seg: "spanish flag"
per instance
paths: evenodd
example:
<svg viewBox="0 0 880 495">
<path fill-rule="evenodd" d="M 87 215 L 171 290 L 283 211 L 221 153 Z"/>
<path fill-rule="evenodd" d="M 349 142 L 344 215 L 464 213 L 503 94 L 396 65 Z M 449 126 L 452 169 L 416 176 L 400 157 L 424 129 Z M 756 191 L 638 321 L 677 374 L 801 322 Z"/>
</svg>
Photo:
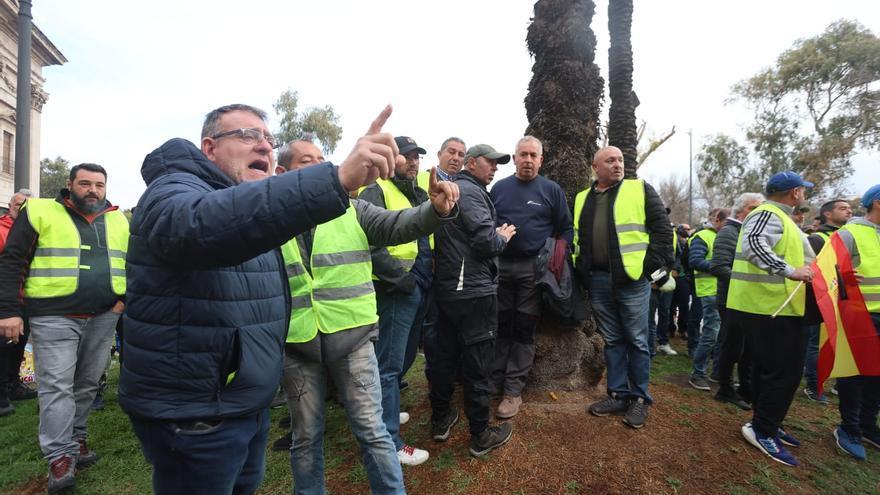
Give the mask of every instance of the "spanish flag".
<svg viewBox="0 0 880 495">
<path fill-rule="evenodd" d="M 824 321 L 820 328 L 818 368 L 818 380 L 820 393 L 826 379 L 833 377 L 844 377 L 860 375 L 880 376 L 880 341 L 858 286 L 850 255 L 839 235 L 834 232 L 811 266 L 814 273 L 812 284 L 818 306 Z"/>
</svg>

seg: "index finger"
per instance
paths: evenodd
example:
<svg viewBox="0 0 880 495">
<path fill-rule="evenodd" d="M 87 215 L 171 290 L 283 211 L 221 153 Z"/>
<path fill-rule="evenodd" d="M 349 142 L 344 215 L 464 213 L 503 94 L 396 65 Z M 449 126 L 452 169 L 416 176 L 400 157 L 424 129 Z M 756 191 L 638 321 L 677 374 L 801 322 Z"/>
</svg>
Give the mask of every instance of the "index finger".
<svg viewBox="0 0 880 495">
<path fill-rule="evenodd" d="M 437 188 L 438 183 L 437 176 L 437 168 L 438 167 L 434 166 L 431 168 L 429 180 L 429 191 L 438 189 Z"/>
<path fill-rule="evenodd" d="M 388 104 L 370 125 L 367 131 L 366 135 L 370 135 L 377 134 L 381 132 L 382 128 L 385 124 L 390 116 L 393 110 L 391 104 Z"/>
</svg>

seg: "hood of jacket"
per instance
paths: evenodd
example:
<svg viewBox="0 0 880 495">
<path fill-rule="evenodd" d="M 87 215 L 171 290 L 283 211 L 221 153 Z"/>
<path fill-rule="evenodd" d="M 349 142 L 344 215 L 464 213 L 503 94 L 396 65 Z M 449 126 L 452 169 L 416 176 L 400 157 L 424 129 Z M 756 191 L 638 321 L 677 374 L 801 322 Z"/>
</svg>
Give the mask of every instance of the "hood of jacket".
<svg viewBox="0 0 880 495">
<path fill-rule="evenodd" d="M 141 170 L 141 174 L 147 186 L 160 177 L 175 173 L 186 173 L 195 175 L 217 189 L 234 186 L 233 181 L 220 170 L 217 165 L 206 157 L 199 148 L 189 141 L 181 138 L 175 138 L 168 141 L 147 155 L 144 160 Z"/>
</svg>

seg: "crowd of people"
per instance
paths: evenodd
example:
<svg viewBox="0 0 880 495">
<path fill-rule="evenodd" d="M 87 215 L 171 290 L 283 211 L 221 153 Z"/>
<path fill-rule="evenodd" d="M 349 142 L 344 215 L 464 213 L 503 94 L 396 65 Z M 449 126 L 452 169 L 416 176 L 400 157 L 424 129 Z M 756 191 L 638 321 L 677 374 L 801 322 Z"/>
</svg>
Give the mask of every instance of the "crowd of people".
<svg viewBox="0 0 880 495">
<path fill-rule="evenodd" d="M 645 427 L 652 402 L 648 379 L 654 354 L 677 355 L 670 342 L 676 332 L 686 337 L 693 368 L 690 385 L 710 392 L 710 380 L 720 384 L 715 398 L 754 412 L 741 431 L 747 441 L 777 461 L 796 467 L 798 461 L 785 447 L 800 444 L 782 425 L 803 374 L 809 399 L 825 402 L 815 374 L 820 320 L 810 291 L 797 286 L 815 276 L 809 266 L 831 233 L 838 231 L 851 253 L 878 336 L 880 326 L 880 184 L 861 197 L 866 216 L 855 218 L 849 202 L 834 199 L 821 206 L 817 231 L 808 238 L 793 220 L 811 184 L 790 170 L 770 177 L 763 193 L 742 193 L 731 208 L 715 208 L 700 229 L 672 225 L 659 194 L 645 180 L 624 178 L 624 154 L 612 145 L 599 150 L 592 161 L 593 182 L 569 203 L 560 185 L 540 174 L 544 145 L 532 135 L 517 140 L 512 155 L 452 136 L 437 151 L 437 166 L 425 172 L 420 161 L 428 153 L 413 138 L 381 132 L 392 108 L 382 111 L 339 166 L 328 163 L 311 139 L 280 143 L 268 130 L 265 112 L 244 104 L 218 107 L 205 117 L 199 146 L 174 138 L 147 155 L 140 171 L 147 186 L 130 219 L 106 200 L 107 173 L 100 165 L 85 163 L 72 167 L 67 186 L 55 199 L 16 194 L 0 224 L 4 246 L 0 261 L 0 332 L 8 341 L 0 356 L 0 416 L 15 412 L 9 401 L 34 397 L 16 376 L 25 340 L 33 345 L 40 419 L 39 444 L 49 465 L 49 492 L 74 486 L 76 470 L 99 461 L 88 445 L 87 420 L 109 360 L 115 329 L 121 333 L 120 407 L 126 412 L 151 467 L 155 493 L 254 493 L 263 477 L 269 429 L 268 407 L 280 388 L 288 408 L 290 433 L 273 444 L 289 450 L 294 494 L 325 493 L 323 442 L 328 395 L 344 408 L 373 494 L 405 493 L 402 465 L 418 465 L 430 459 L 429 448 L 407 444 L 402 426 L 411 419 L 399 402 L 408 372 L 421 348 L 429 390 L 431 439 L 447 442 L 461 416 L 453 398 L 456 385 L 461 385 L 471 456 L 482 456 L 510 441 L 535 358 L 535 335 L 547 308 L 546 286 L 568 287 L 569 303 L 585 290 L 604 345 L 607 395 L 586 408 L 595 417 L 618 415 L 632 429 Z M 864 460 L 864 444 L 880 448 L 880 377 L 839 378 L 841 426 L 833 433 L 841 450 Z M 514 173 L 490 187 L 498 168 L 513 161 Z"/>
</svg>

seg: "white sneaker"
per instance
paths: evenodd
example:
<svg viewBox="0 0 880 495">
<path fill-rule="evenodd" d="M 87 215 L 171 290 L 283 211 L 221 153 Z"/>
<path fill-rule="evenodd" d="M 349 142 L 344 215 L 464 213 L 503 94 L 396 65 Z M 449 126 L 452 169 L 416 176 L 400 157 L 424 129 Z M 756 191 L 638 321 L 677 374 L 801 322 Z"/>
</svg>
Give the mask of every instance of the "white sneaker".
<svg viewBox="0 0 880 495">
<path fill-rule="evenodd" d="M 399 419 L 399 424 L 401 425 L 405 424 L 410 420 L 410 416 L 409 413 L 405 412 L 400 412 Z"/>
<path fill-rule="evenodd" d="M 657 347 L 658 352 L 660 352 L 666 355 L 668 355 L 673 356 L 678 354 L 669 344 L 665 344 Z"/>
<path fill-rule="evenodd" d="M 425 462 L 429 457 L 429 453 L 425 450 L 419 449 L 405 444 L 401 449 L 397 451 L 399 462 L 404 465 L 415 466 Z"/>
</svg>

